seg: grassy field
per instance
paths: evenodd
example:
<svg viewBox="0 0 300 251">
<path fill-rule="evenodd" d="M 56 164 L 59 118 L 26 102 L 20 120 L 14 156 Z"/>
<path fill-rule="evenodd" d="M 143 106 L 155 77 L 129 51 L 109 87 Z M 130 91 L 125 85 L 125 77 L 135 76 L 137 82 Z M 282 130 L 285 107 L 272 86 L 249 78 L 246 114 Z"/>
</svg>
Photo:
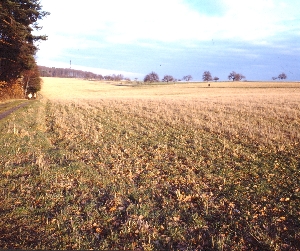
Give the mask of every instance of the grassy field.
<svg viewBox="0 0 300 251">
<path fill-rule="evenodd" d="M 144 86 L 65 79 L 44 78 L 42 97 L 0 121 L 0 214 L 0 248 L 45 249 L 183 250 L 300 250 L 300 83 L 243 82 L 239 83 L 212 83 L 209 88 L 207 83 L 157 84 Z"/>
</svg>

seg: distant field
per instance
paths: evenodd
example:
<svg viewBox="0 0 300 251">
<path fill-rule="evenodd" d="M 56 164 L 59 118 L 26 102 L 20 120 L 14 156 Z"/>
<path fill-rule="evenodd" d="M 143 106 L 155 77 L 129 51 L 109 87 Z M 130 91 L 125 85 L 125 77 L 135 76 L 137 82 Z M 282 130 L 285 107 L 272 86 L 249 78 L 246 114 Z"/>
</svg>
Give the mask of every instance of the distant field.
<svg viewBox="0 0 300 251">
<path fill-rule="evenodd" d="M 265 94 L 260 92 L 268 92 L 270 88 L 274 89 L 272 91 L 280 93 L 280 88 L 289 89 L 300 88 L 300 82 L 217 82 L 209 82 L 210 86 L 206 83 L 182 83 L 178 82 L 174 83 L 154 83 L 149 85 L 140 84 L 136 84 L 136 82 L 123 82 L 89 81 L 77 79 L 45 78 L 43 78 L 44 82 L 43 91 L 44 95 L 51 99 L 71 100 L 74 99 L 94 99 L 116 97 L 120 98 L 137 97 L 146 97 L 150 98 L 165 97 L 184 97 L 182 98 L 190 97 L 228 95 L 237 95 L 235 94 L 247 95 L 253 93 L 256 95 L 263 95 Z"/>
<path fill-rule="evenodd" d="M 254 82 L 243 82 L 193 83 L 137 85 L 133 83 L 85 81 L 73 79 L 45 78 L 40 100 L 32 101 L 30 105 L 17 111 L 9 117 L 0 121 L 0 196 L 1 200 L 0 235 L 0 248 L 46 249 L 183 250 L 300 250 L 300 83 Z"/>
</svg>

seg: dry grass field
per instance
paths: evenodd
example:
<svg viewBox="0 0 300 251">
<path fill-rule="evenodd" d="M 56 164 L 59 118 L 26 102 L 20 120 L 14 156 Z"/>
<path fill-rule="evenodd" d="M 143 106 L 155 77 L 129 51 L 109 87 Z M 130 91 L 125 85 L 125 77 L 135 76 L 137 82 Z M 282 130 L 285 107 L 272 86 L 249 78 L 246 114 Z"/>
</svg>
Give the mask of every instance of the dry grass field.
<svg viewBox="0 0 300 251">
<path fill-rule="evenodd" d="M 0 214 L 0 248 L 45 249 L 182 250 L 300 250 L 300 83 L 249 82 L 231 83 L 227 82 L 213 83 L 208 87 L 207 83 L 183 83 L 140 85 L 66 79 L 45 78 L 41 98 L 0 121 Z"/>
</svg>

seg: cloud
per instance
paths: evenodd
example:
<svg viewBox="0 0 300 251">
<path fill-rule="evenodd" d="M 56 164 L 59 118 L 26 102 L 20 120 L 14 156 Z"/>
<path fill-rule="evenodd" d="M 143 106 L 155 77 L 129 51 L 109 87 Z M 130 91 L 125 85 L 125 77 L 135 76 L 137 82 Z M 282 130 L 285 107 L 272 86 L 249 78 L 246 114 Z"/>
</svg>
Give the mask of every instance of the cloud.
<svg viewBox="0 0 300 251">
<path fill-rule="evenodd" d="M 81 43 L 79 39 L 85 36 L 93 37 L 94 42 L 90 46 L 97 46 L 97 42 L 101 41 L 105 43 L 132 43 L 145 40 L 152 41 L 172 42 L 175 41 L 207 41 L 213 38 L 218 39 L 238 39 L 248 41 L 257 41 L 272 37 L 286 30 L 286 26 L 280 23 L 287 20 L 293 20 L 297 15 L 296 9 L 300 7 L 300 3 L 295 3 L 295 1 L 261 0 L 244 1 L 236 0 L 217 0 L 218 5 L 222 6 L 223 12 L 216 17 L 215 13 L 202 12 L 201 0 L 191 5 L 188 0 L 153 0 L 149 1 L 133 0 L 113 0 L 107 1 L 85 0 L 84 4 L 78 0 L 44 0 L 44 9 L 53 12 L 44 23 L 45 30 L 50 31 L 49 36 L 55 34 L 63 36 L 74 36 L 74 43 L 87 44 L 92 42 L 86 43 Z M 198 5 L 198 8 L 191 7 Z M 300 27 L 293 27 L 294 30 Z M 203 5 L 204 11 L 206 7 Z"/>
<path fill-rule="evenodd" d="M 59 67 L 57 62 L 64 62 L 68 63 L 71 58 L 78 66 L 83 65 L 100 69 L 104 72 L 104 68 L 110 69 L 116 73 L 122 71 L 131 73 L 135 71 L 145 73 L 151 70 L 166 71 L 171 75 L 173 67 L 180 69 L 182 60 L 188 62 L 194 60 L 189 66 L 199 69 L 198 63 L 201 59 L 205 68 L 205 62 L 218 65 L 222 61 L 226 62 L 232 59 L 232 66 L 240 58 L 239 64 L 242 64 L 243 60 L 256 61 L 263 65 L 264 57 L 260 54 L 292 55 L 299 55 L 298 38 L 300 34 L 300 21 L 297 13 L 300 8 L 300 1 L 288 0 L 254 0 L 250 1 L 232 0 L 132 0 L 87 0 L 83 2 L 78 0 L 42 0 L 43 9 L 52 13 L 40 22 L 43 27 L 41 33 L 49 36 L 49 40 L 40 44 L 38 55 L 38 63 L 43 62 L 53 63 L 54 66 Z M 163 63 L 167 68 L 155 68 L 158 61 Z M 176 57 L 178 64 L 174 63 Z"/>
<path fill-rule="evenodd" d="M 163 41 L 170 41 L 179 39 L 182 37 L 187 37 L 194 36 L 197 25 L 201 22 L 201 18 L 197 12 L 189 8 L 180 0 L 154 0 L 150 1 L 132 0 L 123 1 L 123 0 L 98 1 L 92 0 L 86 0 L 82 5 L 82 1 L 74 0 L 66 0 L 62 1 L 54 0 L 50 2 L 44 1 L 44 9 L 49 8 L 52 13 L 44 23 L 44 28 L 50 28 L 53 33 L 58 33 L 66 35 L 70 35 L 92 36 L 99 37 L 107 42 L 124 43 L 140 40 L 147 39 Z"/>
<path fill-rule="evenodd" d="M 220 30 L 225 38 L 230 39 L 234 38 L 249 41 L 258 41 L 262 39 L 270 38 L 278 33 L 278 19 L 276 6 L 274 5 L 274 1 L 270 0 L 258 0 L 246 1 L 228 0 L 224 0 L 223 3 L 226 7 L 227 11 L 225 16 L 221 17 L 222 21 L 221 23 Z"/>
</svg>

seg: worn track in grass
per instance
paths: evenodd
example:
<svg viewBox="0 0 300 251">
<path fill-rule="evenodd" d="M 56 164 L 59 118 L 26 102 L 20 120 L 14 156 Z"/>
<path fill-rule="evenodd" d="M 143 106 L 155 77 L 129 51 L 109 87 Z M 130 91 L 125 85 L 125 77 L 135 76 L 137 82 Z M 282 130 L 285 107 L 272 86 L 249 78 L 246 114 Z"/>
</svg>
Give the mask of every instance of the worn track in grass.
<svg viewBox="0 0 300 251">
<path fill-rule="evenodd" d="M 24 102 L 20 104 L 5 111 L 1 113 L 0 114 L 0 120 L 5 118 L 15 111 L 29 104 L 28 100 L 27 102 Z"/>
</svg>

